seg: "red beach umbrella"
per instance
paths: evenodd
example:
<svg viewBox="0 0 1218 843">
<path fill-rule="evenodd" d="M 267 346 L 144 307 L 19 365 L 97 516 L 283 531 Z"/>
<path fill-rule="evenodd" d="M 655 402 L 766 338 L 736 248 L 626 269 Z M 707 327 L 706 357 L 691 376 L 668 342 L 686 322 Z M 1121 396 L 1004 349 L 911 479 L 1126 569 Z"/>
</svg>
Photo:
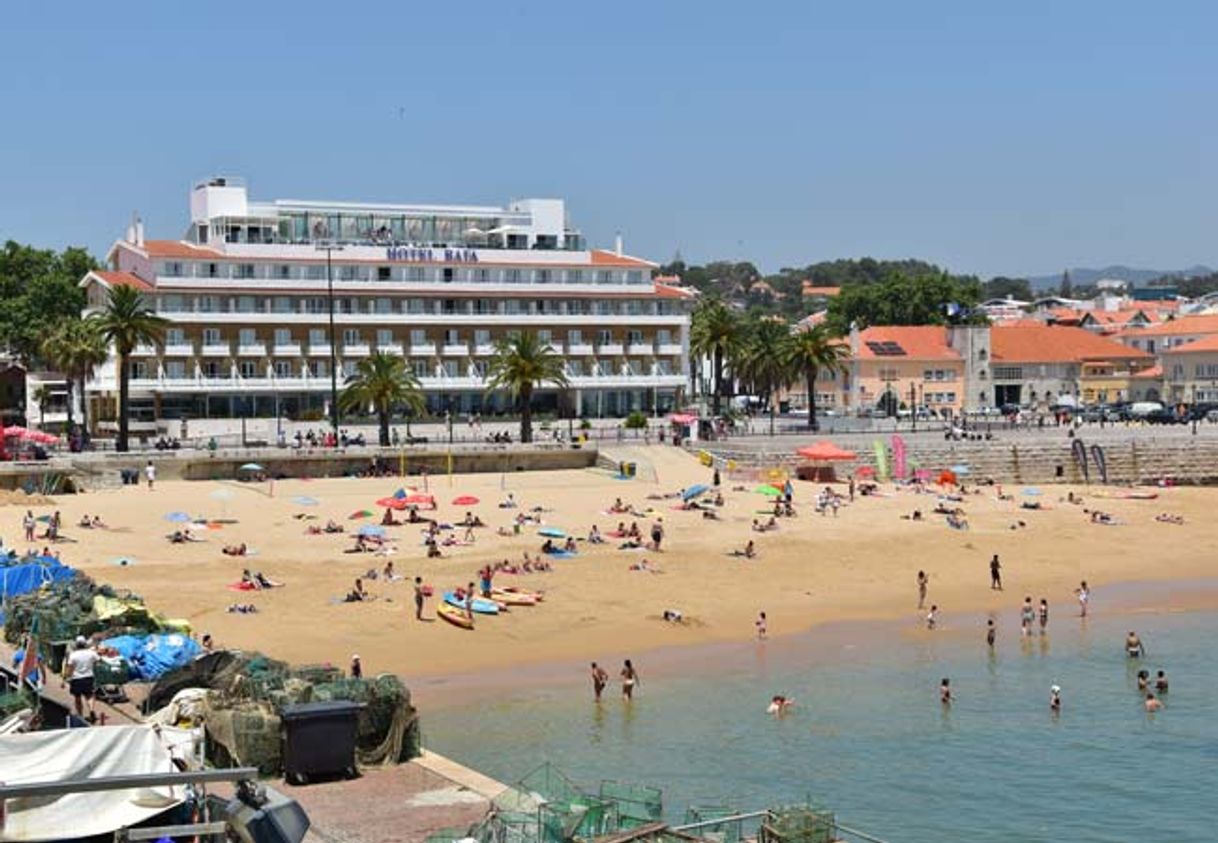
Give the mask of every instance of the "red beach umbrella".
<svg viewBox="0 0 1218 843">
<path fill-rule="evenodd" d="M 463 495 L 452 499 L 452 505 L 457 506 L 470 506 L 478 504 L 480 499 L 471 495 Z"/>
</svg>

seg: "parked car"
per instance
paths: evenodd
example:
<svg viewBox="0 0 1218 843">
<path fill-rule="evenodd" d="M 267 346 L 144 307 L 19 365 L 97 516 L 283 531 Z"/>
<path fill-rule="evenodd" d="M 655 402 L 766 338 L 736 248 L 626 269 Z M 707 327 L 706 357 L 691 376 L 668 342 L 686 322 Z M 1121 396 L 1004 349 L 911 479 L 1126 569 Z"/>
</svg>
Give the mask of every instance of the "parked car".
<svg viewBox="0 0 1218 843">
<path fill-rule="evenodd" d="M 1161 408 L 1150 412 L 1140 417 L 1143 421 L 1152 424 L 1175 424 L 1182 423 L 1186 420 L 1171 410 Z"/>
</svg>

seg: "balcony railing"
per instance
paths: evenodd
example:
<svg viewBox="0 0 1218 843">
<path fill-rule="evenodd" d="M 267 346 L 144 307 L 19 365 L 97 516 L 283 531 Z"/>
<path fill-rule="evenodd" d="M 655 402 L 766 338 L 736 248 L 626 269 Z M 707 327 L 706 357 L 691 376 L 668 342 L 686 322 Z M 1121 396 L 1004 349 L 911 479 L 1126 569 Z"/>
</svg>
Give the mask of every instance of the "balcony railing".
<svg viewBox="0 0 1218 843">
<path fill-rule="evenodd" d="M 613 355 L 620 355 L 624 353 L 624 348 L 623 344 L 616 342 L 611 342 L 607 343 L 598 343 L 598 351 L 600 354 Z"/>
<path fill-rule="evenodd" d="M 433 343 L 412 343 L 409 350 L 410 356 L 434 356 L 436 353 L 436 345 Z"/>
<path fill-rule="evenodd" d="M 378 341 L 376 344 L 376 350 L 380 353 L 401 356 L 404 354 L 403 343 L 392 341 L 383 343 Z"/>
<path fill-rule="evenodd" d="M 594 349 L 591 343 L 581 342 L 577 343 L 567 343 L 567 354 L 572 355 L 590 355 L 594 353 Z"/>
<path fill-rule="evenodd" d="M 656 345 L 656 354 L 664 356 L 676 356 L 682 354 L 682 345 L 675 343 L 661 343 Z"/>
<path fill-rule="evenodd" d="M 632 342 L 627 345 L 627 353 L 631 355 L 650 355 L 654 353 L 655 346 L 651 343 L 645 342 Z"/>
<path fill-rule="evenodd" d="M 238 356 L 251 357 L 260 357 L 266 355 L 266 344 L 262 342 L 252 342 L 250 343 L 241 343 L 238 347 Z"/>
<path fill-rule="evenodd" d="M 192 343 L 177 343 L 175 344 L 169 344 L 164 347 L 164 356 L 171 357 L 190 357 L 195 355 L 195 345 Z"/>
<path fill-rule="evenodd" d="M 275 343 L 273 347 L 273 353 L 277 356 L 300 356 L 302 353 L 302 347 L 300 343 L 292 342 Z"/>
<path fill-rule="evenodd" d="M 493 343 L 477 343 L 474 347 L 474 356 L 493 356 L 497 350 Z"/>
<path fill-rule="evenodd" d="M 368 356 L 371 351 L 369 344 L 365 343 L 345 343 L 342 347 L 342 352 L 344 356 Z"/>
<path fill-rule="evenodd" d="M 149 345 L 138 345 L 132 349 L 131 357 L 142 357 L 155 356 L 157 352 L 155 346 Z"/>
<path fill-rule="evenodd" d="M 327 343 L 309 343 L 307 350 L 308 356 L 323 356 L 328 357 L 331 353 L 331 346 Z"/>
<path fill-rule="evenodd" d="M 202 356 L 209 357 L 226 357 L 231 355 L 232 351 L 232 347 L 230 343 L 224 342 L 219 343 L 204 343 L 202 347 Z"/>
<path fill-rule="evenodd" d="M 442 354 L 445 356 L 467 356 L 469 353 L 469 345 L 466 343 L 459 342 L 457 343 L 447 343 L 442 346 Z"/>
</svg>

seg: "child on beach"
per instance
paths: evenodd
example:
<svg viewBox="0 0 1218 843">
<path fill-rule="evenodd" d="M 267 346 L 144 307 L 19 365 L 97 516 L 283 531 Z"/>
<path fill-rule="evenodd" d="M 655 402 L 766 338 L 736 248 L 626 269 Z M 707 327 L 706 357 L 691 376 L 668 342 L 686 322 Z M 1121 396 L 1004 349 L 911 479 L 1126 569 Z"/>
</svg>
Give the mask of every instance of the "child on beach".
<svg viewBox="0 0 1218 843">
<path fill-rule="evenodd" d="M 932 605 L 926 617 L 927 630 L 935 630 L 937 623 L 937 618 L 938 610 L 937 605 Z"/>
</svg>

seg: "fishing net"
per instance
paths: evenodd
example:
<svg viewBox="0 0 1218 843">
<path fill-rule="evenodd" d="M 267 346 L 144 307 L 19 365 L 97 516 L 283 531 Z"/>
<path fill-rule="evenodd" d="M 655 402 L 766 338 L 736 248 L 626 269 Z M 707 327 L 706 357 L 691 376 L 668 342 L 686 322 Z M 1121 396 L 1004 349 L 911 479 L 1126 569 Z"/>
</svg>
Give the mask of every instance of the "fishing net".
<svg viewBox="0 0 1218 843">
<path fill-rule="evenodd" d="M 737 843 L 742 837 L 742 822 L 737 820 L 718 824 L 701 826 L 697 831 L 698 836 L 720 843 Z M 684 821 L 686 825 L 698 824 L 738 815 L 740 811 L 732 807 L 724 806 L 711 806 L 704 805 L 689 807 L 686 812 Z"/>
<path fill-rule="evenodd" d="M 203 707 L 206 730 L 207 756 L 210 762 L 217 767 L 236 766 L 255 766 L 265 775 L 275 775 L 282 771 L 280 719 L 268 703 L 257 701 L 233 702 L 225 699 L 224 694 L 209 694 Z"/>
<path fill-rule="evenodd" d="M 601 781 L 599 793 L 600 798 L 615 805 L 621 829 L 630 829 L 662 819 L 663 809 L 662 791 L 657 788 L 609 780 Z"/>
<path fill-rule="evenodd" d="M 775 810 L 766 822 L 759 828 L 758 843 L 833 843 L 835 827 L 835 818 L 833 812 L 807 807 L 793 807 Z"/>
</svg>

